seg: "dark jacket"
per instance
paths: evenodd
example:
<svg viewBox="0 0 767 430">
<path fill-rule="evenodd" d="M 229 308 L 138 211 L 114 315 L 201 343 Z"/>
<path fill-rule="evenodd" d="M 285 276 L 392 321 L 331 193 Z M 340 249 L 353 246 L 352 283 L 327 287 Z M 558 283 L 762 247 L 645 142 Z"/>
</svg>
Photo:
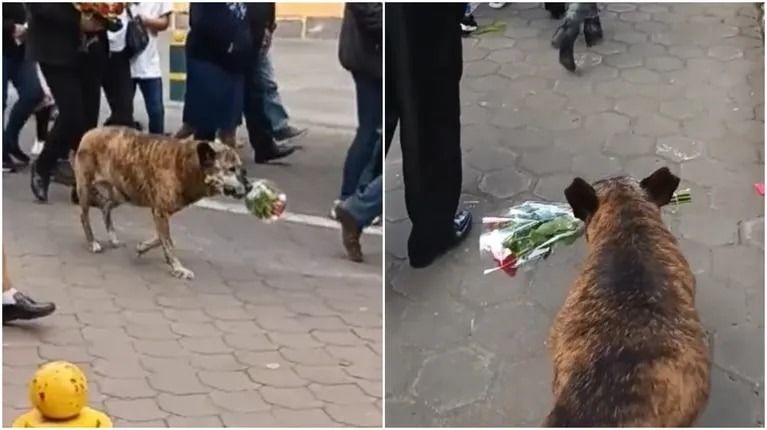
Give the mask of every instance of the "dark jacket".
<svg viewBox="0 0 767 430">
<path fill-rule="evenodd" d="M 72 66 L 76 64 L 82 42 L 80 26 L 80 13 L 71 2 L 64 3 L 26 3 L 28 13 L 27 56 L 31 60 L 46 64 Z M 102 42 L 94 49 L 108 49 L 106 30 L 95 33 Z"/>
<path fill-rule="evenodd" d="M 26 12 L 22 3 L 8 3 L 6 2 L 2 4 L 3 26 L 3 56 L 11 58 L 20 59 L 24 59 L 25 43 L 17 44 L 13 37 L 14 30 L 16 24 L 24 24 L 26 21 Z"/>
<path fill-rule="evenodd" d="M 252 53 L 252 39 L 245 4 L 241 4 L 243 9 L 238 9 L 228 3 L 190 3 L 189 13 L 190 27 L 186 43 L 186 52 L 188 57 L 212 63 L 230 72 L 239 73 L 245 69 Z"/>
<path fill-rule="evenodd" d="M 346 3 L 339 41 L 339 59 L 342 66 L 351 72 L 358 73 L 373 79 L 382 79 L 382 8 L 381 3 Z"/>
</svg>

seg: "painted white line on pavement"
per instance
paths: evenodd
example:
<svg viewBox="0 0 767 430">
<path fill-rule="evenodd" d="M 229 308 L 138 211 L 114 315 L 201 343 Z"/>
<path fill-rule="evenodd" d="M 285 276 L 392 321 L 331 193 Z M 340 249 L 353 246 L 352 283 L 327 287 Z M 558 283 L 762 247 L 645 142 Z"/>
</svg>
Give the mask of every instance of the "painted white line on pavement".
<svg viewBox="0 0 767 430">
<path fill-rule="evenodd" d="M 280 221 L 325 228 L 340 230 L 340 224 L 337 222 L 328 218 L 318 216 L 293 213 L 285 211 Z M 215 210 L 244 215 L 252 216 L 242 203 L 229 203 L 220 201 L 213 199 L 202 199 L 195 204 L 195 206 L 207 209 Z M 369 227 L 364 230 L 362 234 L 368 234 L 382 236 L 382 231 L 381 227 Z"/>
</svg>

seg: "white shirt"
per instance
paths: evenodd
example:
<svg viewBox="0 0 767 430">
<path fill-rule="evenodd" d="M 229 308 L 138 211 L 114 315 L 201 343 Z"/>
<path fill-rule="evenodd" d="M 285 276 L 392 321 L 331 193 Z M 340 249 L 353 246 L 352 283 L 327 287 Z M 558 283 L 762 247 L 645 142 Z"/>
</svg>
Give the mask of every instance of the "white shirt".
<svg viewBox="0 0 767 430">
<path fill-rule="evenodd" d="M 115 32 L 108 31 L 107 34 L 109 43 L 110 51 L 113 52 L 121 52 L 125 48 L 126 44 L 126 37 L 128 18 L 127 12 L 124 9 L 122 13 L 119 17 L 122 23 L 122 27 L 119 31 Z"/>
<path fill-rule="evenodd" d="M 162 73 L 158 48 L 157 36 L 149 32 L 149 40 L 146 49 L 140 54 L 131 60 L 131 74 L 133 78 L 157 78 L 162 77 Z M 172 12 L 172 2 L 139 2 L 141 3 L 131 5 L 131 12 L 134 17 L 139 15 L 151 18 L 156 18 Z"/>
</svg>

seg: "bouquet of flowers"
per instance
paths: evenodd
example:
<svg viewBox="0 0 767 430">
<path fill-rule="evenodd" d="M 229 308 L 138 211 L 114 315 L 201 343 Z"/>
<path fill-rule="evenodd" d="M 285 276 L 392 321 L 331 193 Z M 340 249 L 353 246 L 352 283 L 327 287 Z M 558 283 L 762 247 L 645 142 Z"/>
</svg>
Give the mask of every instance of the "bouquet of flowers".
<svg viewBox="0 0 767 430">
<path fill-rule="evenodd" d="M 480 254 L 489 254 L 495 263 L 495 267 L 484 270 L 484 275 L 501 270 L 511 276 L 515 276 L 519 268 L 532 267 L 531 263 L 547 258 L 556 244 L 571 245 L 584 233 L 584 223 L 574 216 L 569 205 L 560 203 L 546 203 L 527 201 L 508 209 L 499 216 L 482 218 L 483 231 L 480 237 Z M 673 195 L 671 203 L 675 205 L 691 202 L 690 190 L 680 190 Z"/>
<path fill-rule="evenodd" d="M 119 31 L 122 27 L 122 22 L 119 17 L 123 12 L 125 8 L 125 3 L 74 3 L 75 7 L 81 14 L 87 18 L 96 19 L 102 21 L 107 30 L 112 32 Z"/>
<path fill-rule="evenodd" d="M 278 220 L 284 212 L 286 208 L 286 195 L 278 189 L 274 183 L 265 179 L 261 179 L 254 182 L 252 190 L 247 194 L 244 200 L 247 210 L 260 219 L 267 222 L 272 222 Z"/>
</svg>

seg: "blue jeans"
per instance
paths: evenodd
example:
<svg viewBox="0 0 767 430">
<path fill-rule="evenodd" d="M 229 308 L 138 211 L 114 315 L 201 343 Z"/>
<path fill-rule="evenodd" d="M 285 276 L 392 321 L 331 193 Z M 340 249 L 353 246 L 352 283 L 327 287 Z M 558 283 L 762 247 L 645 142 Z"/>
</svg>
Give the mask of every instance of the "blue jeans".
<svg viewBox="0 0 767 430">
<path fill-rule="evenodd" d="M 162 78 L 134 78 L 134 97 L 136 85 L 139 87 L 145 102 L 145 106 L 149 120 L 148 131 L 153 134 L 164 134 L 164 115 L 163 92 Z"/>
<path fill-rule="evenodd" d="M 288 114 L 282 103 L 278 90 L 278 86 L 274 77 L 274 70 L 271 61 L 270 55 L 268 54 L 261 56 L 257 66 L 256 71 L 261 81 L 260 88 L 263 92 L 262 96 L 265 114 L 270 122 L 272 134 L 288 126 L 289 119 Z"/>
<path fill-rule="evenodd" d="M 374 219 L 382 213 L 383 207 L 383 190 L 382 175 L 380 171 L 366 184 L 358 188 L 355 193 L 342 202 L 341 206 L 349 212 L 355 220 L 358 228 L 363 229 L 371 224 Z M 372 156 L 368 165 L 368 171 L 372 171 L 372 167 L 381 164 L 382 150 L 381 139 L 379 138 Z"/>
<path fill-rule="evenodd" d="M 5 153 L 18 147 L 19 134 L 26 122 L 43 99 L 44 95 L 38 77 L 35 63 L 24 59 L 11 58 L 3 56 L 3 113 L 7 103 L 9 81 L 14 85 L 19 97 L 11 109 L 3 134 L 3 148 Z"/>
<path fill-rule="evenodd" d="M 376 150 L 376 146 L 381 139 L 382 119 L 382 81 L 368 78 L 353 73 L 356 90 L 358 126 L 354 139 L 348 150 L 343 169 L 343 176 L 340 194 L 340 201 L 352 195 L 360 188 L 365 186 L 367 181 L 377 175 L 370 173 L 369 166 Z"/>
</svg>

